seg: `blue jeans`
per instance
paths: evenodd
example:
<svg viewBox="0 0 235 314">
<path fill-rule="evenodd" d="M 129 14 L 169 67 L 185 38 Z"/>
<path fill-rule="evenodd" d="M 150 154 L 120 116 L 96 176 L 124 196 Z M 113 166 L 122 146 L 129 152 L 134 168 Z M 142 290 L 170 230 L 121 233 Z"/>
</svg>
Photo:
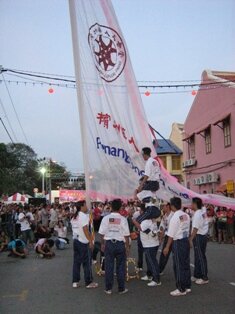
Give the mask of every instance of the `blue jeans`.
<svg viewBox="0 0 235 314">
<path fill-rule="evenodd" d="M 114 281 L 114 263 L 116 258 L 116 272 L 117 276 L 118 288 L 119 292 L 124 291 L 125 289 L 126 264 L 126 254 L 125 243 L 121 241 L 118 241 L 114 243 L 112 241 L 108 240 L 107 242 L 106 240 L 105 251 L 105 282 L 106 290 L 112 290 Z"/>
<path fill-rule="evenodd" d="M 151 273 L 151 275 L 153 279 L 153 281 L 158 282 L 160 281 L 160 276 L 159 267 L 157 259 L 157 256 L 158 246 L 154 247 L 144 248 L 144 250 L 146 258 L 147 268 Z"/>
<path fill-rule="evenodd" d="M 93 280 L 92 272 L 91 257 L 91 252 L 89 246 L 89 244 L 84 244 L 79 241 L 76 238 L 73 242 L 74 255 L 73 270 L 73 282 L 79 282 L 81 278 L 80 276 L 80 272 L 81 266 L 82 264 L 84 271 L 84 277 L 86 286 L 90 284 Z"/>
<path fill-rule="evenodd" d="M 190 248 L 189 241 L 188 237 L 183 239 L 173 241 L 172 251 L 173 255 L 173 264 L 176 282 L 176 286 L 181 292 L 185 292 L 186 289 L 190 289 L 191 287 L 191 280 L 190 259 Z"/>
<path fill-rule="evenodd" d="M 163 253 L 163 251 L 167 244 L 168 240 L 168 236 L 166 235 L 165 235 L 163 244 L 162 249 L 162 250 L 159 261 L 159 269 L 161 274 L 164 270 L 166 266 L 170 255 L 172 250 L 172 246 L 171 246 L 167 255 L 166 257 Z"/>
<path fill-rule="evenodd" d="M 206 259 L 207 236 L 208 235 L 201 235 L 197 234 L 193 241 L 194 249 L 194 254 L 195 264 L 194 273 L 194 277 L 199 279 L 208 280 L 207 257 Z"/>
</svg>

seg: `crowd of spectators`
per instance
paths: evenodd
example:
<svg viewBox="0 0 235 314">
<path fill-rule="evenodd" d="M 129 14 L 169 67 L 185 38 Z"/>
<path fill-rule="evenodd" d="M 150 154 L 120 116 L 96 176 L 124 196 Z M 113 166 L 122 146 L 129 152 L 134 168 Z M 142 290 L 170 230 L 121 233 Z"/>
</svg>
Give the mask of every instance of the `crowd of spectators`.
<svg viewBox="0 0 235 314">
<path fill-rule="evenodd" d="M 40 256 L 50 258 L 54 256 L 53 248 L 55 244 L 57 249 L 64 249 L 70 243 L 67 234 L 71 227 L 70 220 L 76 208 L 76 204 L 54 204 L 50 205 L 46 204 L 38 206 L 17 204 L 8 204 L 0 203 L 0 252 L 8 250 L 10 256 L 18 256 L 25 257 L 32 248 Z M 209 225 L 208 239 L 220 243 L 230 243 L 235 244 L 235 211 L 221 207 L 217 207 L 206 205 Z M 110 203 L 92 203 L 93 223 L 95 232 L 98 232 L 102 218 L 110 213 L 111 209 Z M 135 229 L 132 220 L 134 213 L 140 210 L 140 204 L 136 201 L 131 201 L 123 205 L 119 213 L 128 219 L 129 227 L 134 240 L 135 238 Z M 187 207 L 186 212 L 192 216 L 192 211 Z M 160 225 L 161 218 L 157 221 Z"/>
</svg>

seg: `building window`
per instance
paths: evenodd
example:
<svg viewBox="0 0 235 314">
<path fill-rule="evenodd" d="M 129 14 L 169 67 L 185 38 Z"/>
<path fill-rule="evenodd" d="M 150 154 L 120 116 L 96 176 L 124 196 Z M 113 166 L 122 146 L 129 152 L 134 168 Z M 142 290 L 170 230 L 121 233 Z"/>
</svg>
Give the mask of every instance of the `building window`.
<svg viewBox="0 0 235 314">
<path fill-rule="evenodd" d="M 223 126 L 224 138 L 224 146 L 227 147 L 231 146 L 231 132 L 230 117 L 226 118 L 223 122 Z"/>
<path fill-rule="evenodd" d="M 206 129 L 205 132 L 205 140 L 206 154 L 207 154 L 211 153 L 212 149 L 211 140 L 211 129 L 210 127 Z"/>
<path fill-rule="evenodd" d="M 167 169 L 167 160 L 166 156 L 159 156 L 162 162 L 165 169 Z"/>
<path fill-rule="evenodd" d="M 189 147 L 188 145 L 189 151 L 189 158 L 191 159 L 195 158 L 195 137 L 193 134 L 189 139 L 188 143 Z"/>
<path fill-rule="evenodd" d="M 172 156 L 172 170 L 181 170 L 181 157 L 179 156 Z"/>
</svg>

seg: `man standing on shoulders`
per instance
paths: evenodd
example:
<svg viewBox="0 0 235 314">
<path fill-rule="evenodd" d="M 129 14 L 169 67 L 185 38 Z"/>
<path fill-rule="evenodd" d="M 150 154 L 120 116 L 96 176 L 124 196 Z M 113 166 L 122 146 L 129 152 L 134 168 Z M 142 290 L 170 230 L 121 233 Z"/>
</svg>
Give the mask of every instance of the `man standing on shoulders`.
<svg viewBox="0 0 235 314">
<path fill-rule="evenodd" d="M 105 256 L 105 293 L 111 296 L 113 287 L 114 277 L 114 264 L 116 259 L 116 271 L 117 275 L 118 287 L 119 294 L 124 294 L 129 291 L 125 288 L 126 270 L 126 257 L 129 252 L 129 239 L 130 233 L 128 223 L 125 217 L 121 216 L 119 212 L 122 206 L 122 200 L 116 199 L 112 201 L 112 211 L 109 215 L 104 217 L 101 223 L 99 231 L 101 235 L 101 250 L 104 250 Z"/>
<path fill-rule="evenodd" d="M 163 209 L 164 213 L 164 215 L 161 221 L 160 226 L 160 238 L 163 239 L 164 239 L 163 242 L 162 250 L 159 261 L 159 267 L 160 275 L 163 275 L 163 272 L 166 266 L 170 255 L 172 250 L 172 246 L 170 246 L 168 254 L 165 256 L 163 253 L 163 251 L 167 244 L 168 240 L 168 230 L 170 222 L 171 219 L 174 213 L 173 212 L 171 209 L 171 207 L 170 203 L 166 203 L 168 204 L 165 204 Z"/>
<path fill-rule="evenodd" d="M 194 277 L 191 278 L 196 284 L 201 285 L 209 283 L 208 276 L 207 262 L 206 253 L 207 240 L 208 228 L 208 223 L 207 214 L 202 205 L 202 200 L 196 197 L 192 199 L 192 209 L 195 211 L 192 222 L 192 231 L 190 239 L 191 247 L 193 246 L 194 248 L 195 267 L 194 270 Z"/>
<path fill-rule="evenodd" d="M 142 150 L 142 154 L 143 158 L 146 162 L 145 167 L 145 174 L 143 178 L 140 182 L 137 192 L 139 193 L 142 191 L 149 191 L 153 194 L 159 189 L 160 171 L 159 163 L 153 158 L 151 156 L 151 149 L 148 147 L 144 147 Z M 147 195 L 151 197 L 151 194 Z M 141 198 L 141 195 L 137 195 L 138 197 L 140 196 Z"/>
<path fill-rule="evenodd" d="M 170 200 L 171 208 L 174 213 L 170 221 L 168 232 L 168 238 L 167 245 L 163 251 L 163 255 L 168 256 L 171 245 L 172 245 L 173 260 L 173 264 L 176 282 L 176 287 L 177 289 L 171 292 L 171 296 L 183 296 L 190 292 L 191 292 L 191 281 L 190 258 L 190 246 L 189 241 L 190 223 L 190 219 L 189 215 L 185 213 L 182 209 L 182 203 L 180 198 L 175 197 Z"/>
</svg>

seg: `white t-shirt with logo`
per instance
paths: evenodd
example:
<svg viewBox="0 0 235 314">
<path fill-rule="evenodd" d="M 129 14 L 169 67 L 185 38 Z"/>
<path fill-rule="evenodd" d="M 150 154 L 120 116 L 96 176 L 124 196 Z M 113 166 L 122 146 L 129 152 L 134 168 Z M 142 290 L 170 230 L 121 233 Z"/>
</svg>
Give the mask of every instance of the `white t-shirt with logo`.
<svg viewBox="0 0 235 314">
<path fill-rule="evenodd" d="M 177 210 L 173 215 L 170 221 L 168 231 L 168 236 L 173 238 L 174 241 L 182 239 L 187 238 L 189 237 L 190 225 L 190 218 L 188 214 L 187 214 L 182 210 Z"/>
<path fill-rule="evenodd" d="M 153 247 L 159 246 L 158 230 L 158 227 L 156 222 L 154 222 L 150 219 L 151 220 L 146 220 L 142 221 L 140 225 L 141 227 L 140 237 L 142 244 L 144 248 Z M 144 233 L 147 229 L 149 229 L 151 230 L 148 234 Z"/>
<path fill-rule="evenodd" d="M 148 181 L 159 181 L 160 175 L 160 171 L 159 164 L 156 160 L 151 157 L 148 157 L 150 158 L 146 161 L 145 168 L 145 175 L 148 176 Z"/>
<path fill-rule="evenodd" d="M 73 239 L 77 239 L 80 242 L 85 244 L 89 243 L 89 241 L 85 235 L 85 234 L 82 228 L 89 225 L 89 215 L 82 212 L 79 212 L 77 217 L 71 219 L 71 222 L 73 234 Z"/>
<path fill-rule="evenodd" d="M 20 213 L 18 217 L 19 222 L 21 226 L 21 231 L 23 231 L 30 230 L 31 228 L 29 222 L 24 213 Z M 22 221 L 20 220 L 23 219 Z"/>
<path fill-rule="evenodd" d="M 163 217 L 160 224 L 160 228 L 162 227 L 165 233 L 165 235 L 168 235 L 168 231 L 169 225 L 171 219 L 174 214 L 175 213 L 171 211 L 168 215 L 166 213 Z"/>
<path fill-rule="evenodd" d="M 130 234 L 128 223 L 126 218 L 122 216 L 118 213 L 111 213 L 103 218 L 99 229 L 99 234 L 104 235 L 104 239 L 107 240 L 114 240 L 121 241 L 125 242 L 125 236 L 129 236 Z"/>
<path fill-rule="evenodd" d="M 206 235 L 208 232 L 208 223 L 207 214 L 205 210 L 203 209 L 199 209 L 201 210 L 196 210 L 193 217 L 192 224 L 192 228 L 194 228 L 198 229 L 197 234 L 204 235 Z"/>
</svg>

